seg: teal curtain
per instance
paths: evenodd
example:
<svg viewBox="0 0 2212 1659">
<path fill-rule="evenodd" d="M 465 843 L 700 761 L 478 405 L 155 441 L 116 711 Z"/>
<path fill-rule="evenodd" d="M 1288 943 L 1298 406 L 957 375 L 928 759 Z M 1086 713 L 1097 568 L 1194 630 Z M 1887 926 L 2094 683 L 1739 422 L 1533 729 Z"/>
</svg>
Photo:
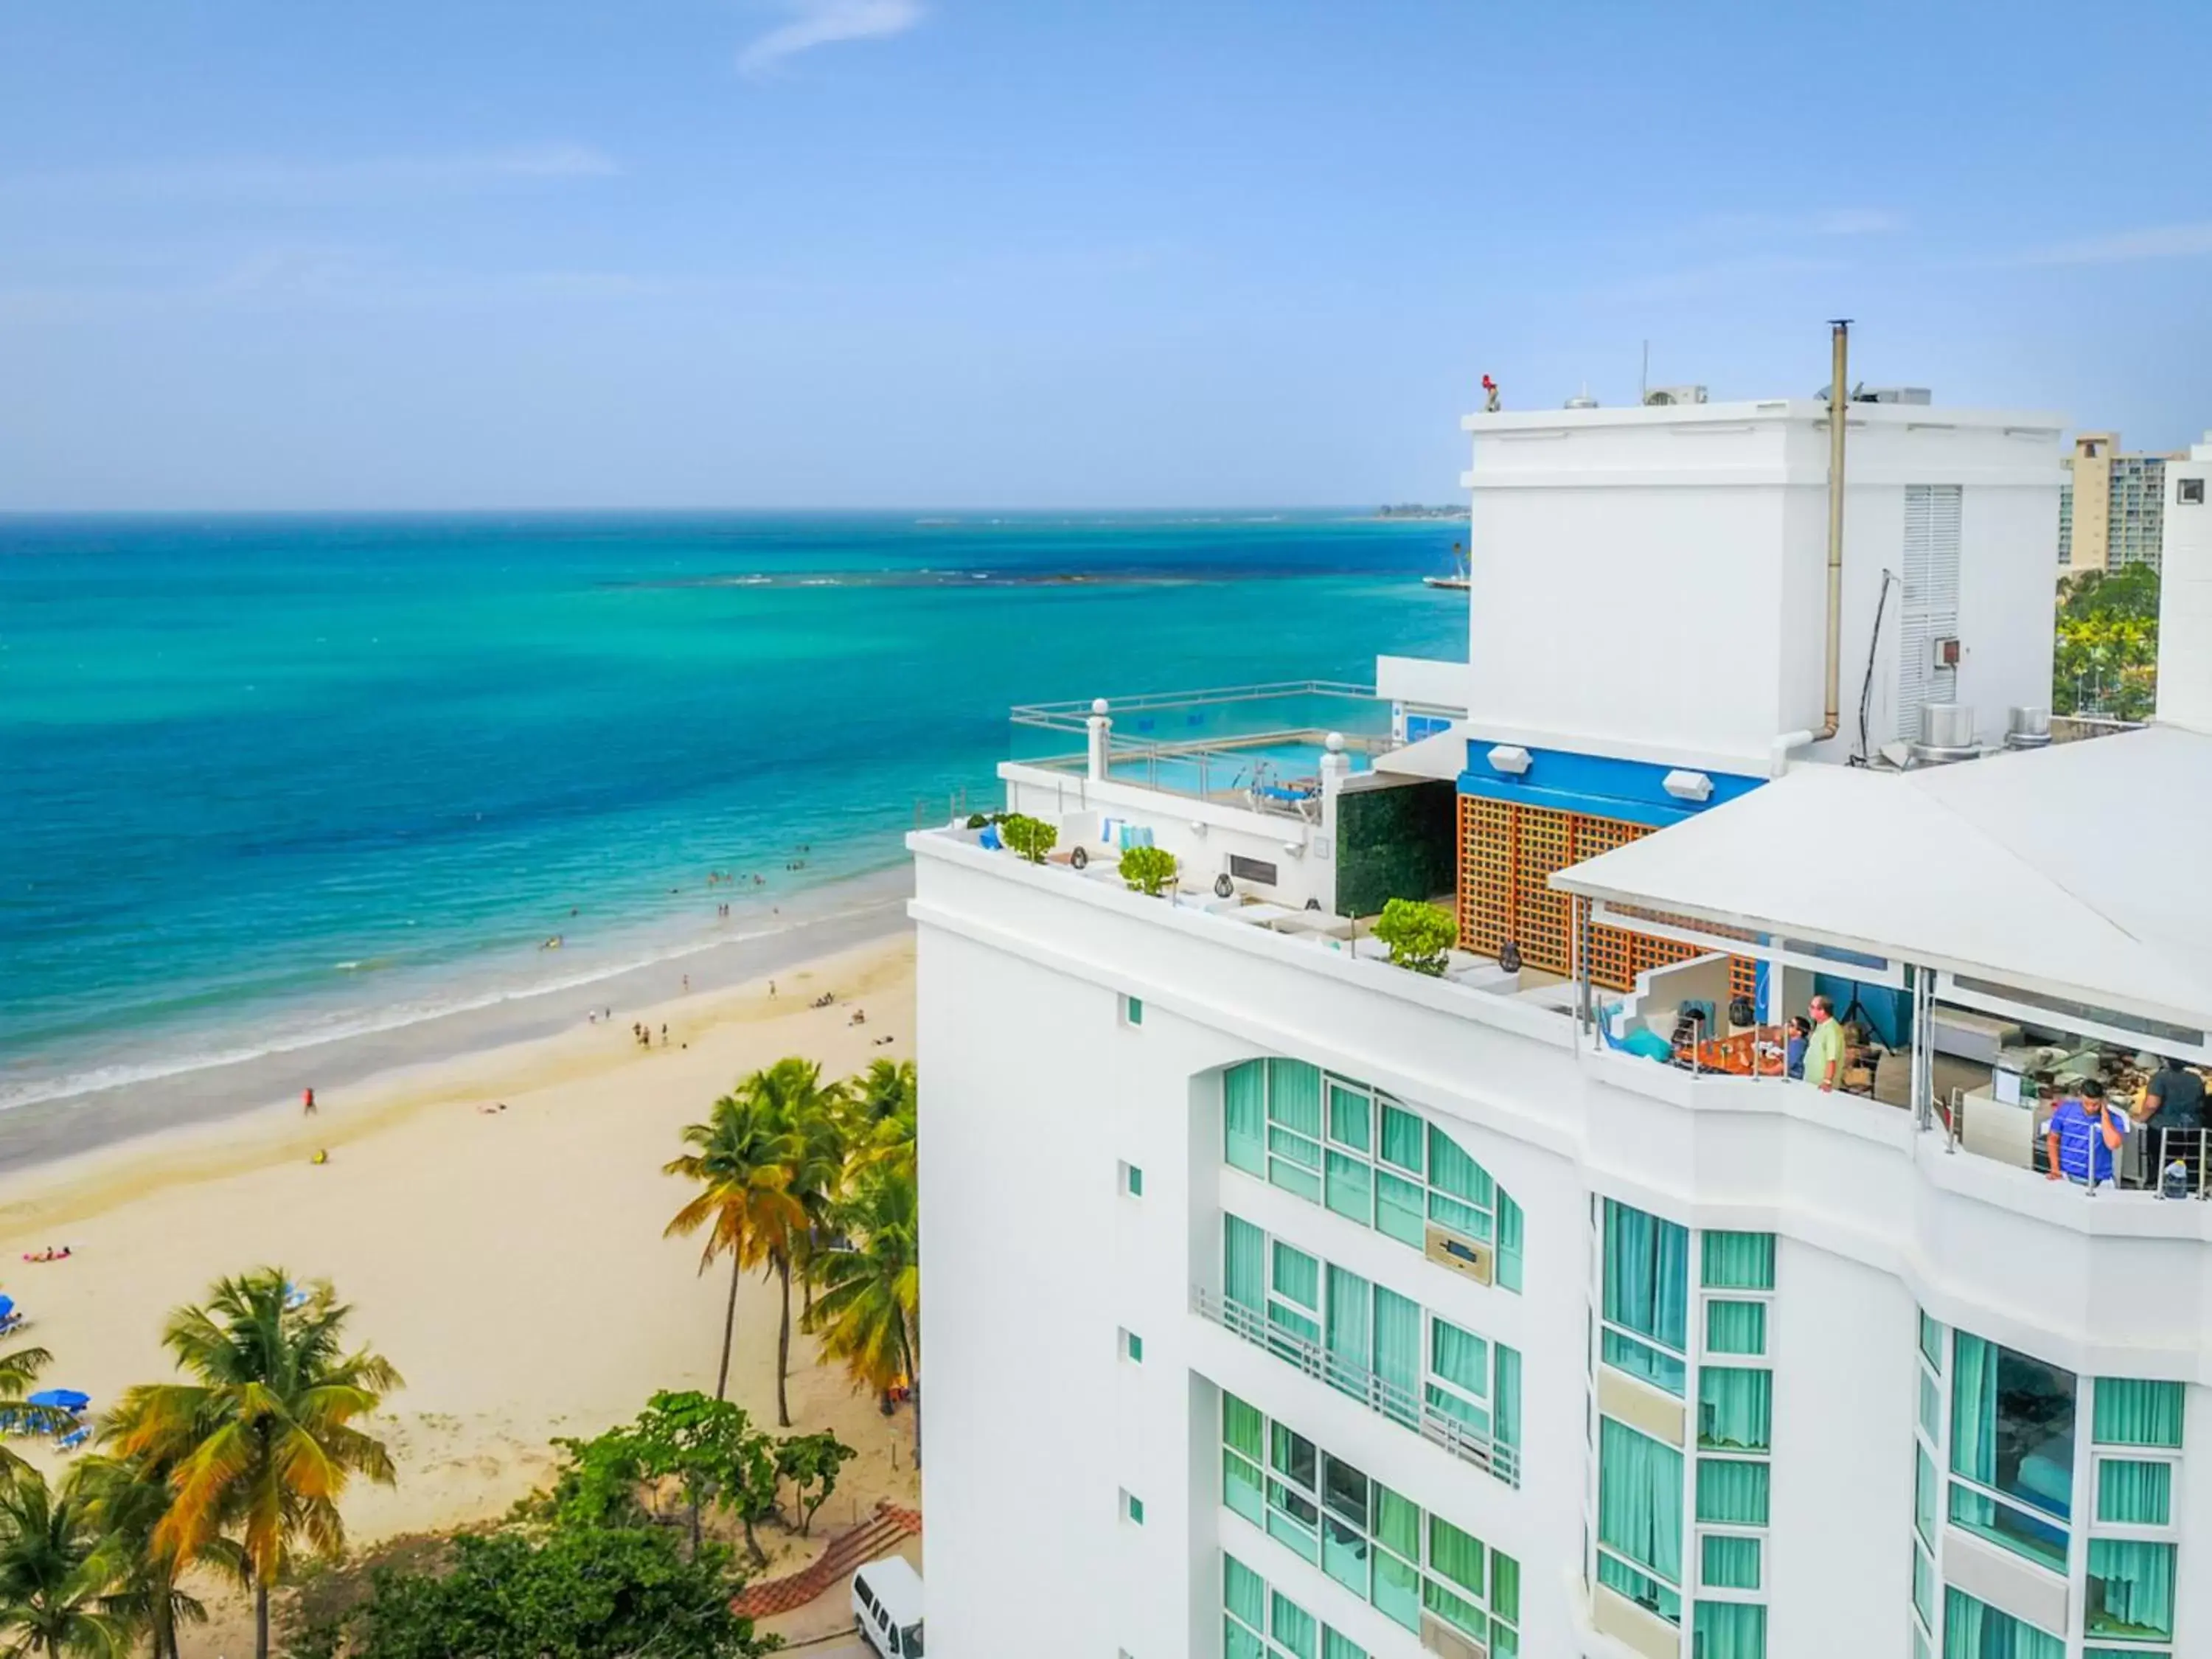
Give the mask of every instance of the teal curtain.
<svg viewBox="0 0 2212 1659">
<path fill-rule="evenodd" d="M 1935 1547 L 1938 1495 L 1937 1480 L 1933 1462 L 1925 1449 L 1916 1444 L 1915 1495 L 1915 1523 L 1921 1540 L 1931 1549 Z"/>
<path fill-rule="evenodd" d="M 1920 1350 L 1929 1364 L 1940 1374 L 1942 1364 L 1942 1327 L 1923 1311 L 1918 1316 Z"/>
<path fill-rule="evenodd" d="M 1676 1585 L 1681 1583 L 1682 1516 L 1682 1455 L 1678 1450 L 1644 1436 L 1608 1417 L 1601 1419 L 1598 1525 L 1600 1542 Z"/>
<path fill-rule="evenodd" d="M 1271 1638 L 1297 1659 L 1317 1659 L 1318 1626 L 1312 1616 L 1278 1592 L 1271 1597 Z"/>
<path fill-rule="evenodd" d="M 1521 1357 L 1516 1350 L 1501 1344 L 1494 1346 L 1495 1384 L 1493 1436 L 1502 1444 L 1516 1447 L 1520 1444 L 1521 1384 Z"/>
<path fill-rule="evenodd" d="M 1257 1313 L 1265 1307 L 1266 1240 L 1261 1230 L 1233 1215 L 1224 1215 L 1224 1294 L 1226 1300 Z"/>
<path fill-rule="evenodd" d="M 1224 1659 L 1267 1659 L 1264 1643 L 1261 1638 L 1248 1630 L 1233 1620 L 1224 1619 Z"/>
<path fill-rule="evenodd" d="M 1425 1126 L 1420 1117 L 1385 1102 L 1381 1109 L 1381 1159 L 1418 1178 L 1425 1175 L 1424 1147 Z"/>
<path fill-rule="evenodd" d="M 2098 1521 L 2142 1525 L 2163 1526 L 2170 1523 L 2172 1466 L 2169 1463 L 2103 1459 L 2098 1462 L 2096 1517 Z"/>
<path fill-rule="evenodd" d="M 1264 1525 L 1264 1503 L 1262 1478 L 1257 1467 L 1224 1448 L 1222 1456 L 1223 1504 L 1255 1525 Z"/>
<path fill-rule="evenodd" d="M 1455 1626 L 1479 1641 L 1486 1640 L 1487 1621 L 1478 1607 L 1455 1593 L 1434 1577 L 1425 1577 L 1422 1582 L 1423 1603 L 1429 1612 Z"/>
<path fill-rule="evenodd" d="M 1322 1138 L 1322 1078 L 1319 1070 L 1308 1063 L 1285 1059 L 1270 1059 L 1267 1062 L 1267 1117 L 1271 1122 L 1279 1124 L 1317 1140 Z"/>
<path fill-rule="evenodd" d="M 1771 1373 L 1766 1370 L 1706 1365 L 1699 1372 L 1698 1443 L 1704 1447 L 1738 1450 L 1765 1450 L 1771 1445 Z"/>
<path fill-rule="evenodd" d="M 1498 1285 L 1517 1293 L 1522 1289 L 1523 1216 L 1519 1206 L 1501 1189 L 1496 1194 L 1497 1236 L 1495 1251 L 1495 1276 Z"/>
<path fill-rule="evenodd" d="M 1425 1243 L 1425 1190 L 1417 1182 L 1378 1169 L 1376 1176 L 1375 1226 L 1380 1232 L 1419 1249 Z"/>
<path fill-rule="evenodd" d="M 1272 1285 L 1275 1294 L 1318 1315 L 1321 1310 L 1320 1266 L 1317 1259 L 1279 1240 L 1272 1247 Z"/>
<path fill-rule="evenodd" d="M 1520 1618 L 1519 1600 L 1520 1566 L 1515 1559 L 1492 1549 L 1490 1561 L 1492 1577 L 1490 1607 L 1494 1617 L 1517 1623 Z"/>
<path fill-rule="evenodd" d="M 1333 1628 L 1323 1626 L 1323 1659 L 1370 1659 L 1367 1651 Z"/>
<path fill-rule="evenodd" d="M 1486 1551 L 1482 1542 L 1437 1516 L 1429 1516 L 1429 1568 L 1455 1583 L 1469 1596 L 1480 1597 L 1484 1593 Z"/>
<path fill-rule="evenodd" d="M 1418 1632 L 1420 1626 L 1421 1598 L 1419 1574 L 1413 1565 L 1387 1553 L 1378 1553 L 1375 1559 L 1371 1601 L 1377 1611 L 1407 1629 Z"/>
<path fill-rule="evenodd" d="M 1674 1624 L 1680 1623 L 1680 1598 L 1675 1591 L 1607 1553 L 1599 1553 L 1596 1575 L 1601 1583 Z"/>
<path fill-rule="evenodd" d="M 1329 1122 L 1331 1137 L 1337 1142 L 1364 1153 L 1372 1152 L 1374 1103 L 1366 1094 L 1332 1083 L 1329 1086 Z"/>
<path fill-rule="evenodd" d="M 1222 1396 L 1222 1425 L 1224 1443 L 1258 1462 L 1264 1456 L 1264 1417 L 1258 1408 L 1224 1391 Z"/>
<path fill-rule="evenodd" d="M 1932 1632 L 1936 1626 L 1933 1562 L 1927 1553 L 1916 1543 L 1912 1551 L 1912 1592 L 1914 1605 L 1921 1620 Z"/>
<path fill-rule="evenodd" d="M 1706 1346 L 1713 1353 L 1757 1356 L 1764 1353 L 1766 1310 L 1764 1304 L 1714 1299 L 1706 1304 Z"/>
<path fill-rule="evenodd" d="M 1768 1521 L 1769 1470 L 1765 1463 L 1699 1458 L 1697 1468 L 1697 1512 L 1699 1521 L 1747 1526 L 1765 1526 Z"/>
<path fill-rule="evenodd" d="M 1680 1398 L 1685 1394 L 1687 1363 L 1681 1358 L 1607 1328 L 1602 1332 L 1601 1357 L 1607 1364 L 1648 1381 Z"/>
<path fill-rule="evenodd" d="M 1770 1291 L 1774 1288 L 1775 1241 L 1773 1234 L 1709 1231 L 1703 1235 L 1702 1279 L 1706 1288 Z"/>
<path fill-rule="evenodd" d="M 1369 1369 L 1372 1346 L 1370 1284 L 1363 1278 L 1331 1264 L 1327 1269 L 1328 1304 L 1325 1343 L 1331 1361 L 1340 1363 L 1344 1370 L 1330 1376 L 1332 1383 L 1355 1395 L 1364 1395 L 1363 1378 Z"/>
<path fill-rule="evenodd" d="M 1485 1339 L 1464 1331 L 1441 1318 L 1431 1318 L 1431 1366 L 1433 1372 L 1477 1398 L 1487 1399 L 1490 1393 L 1488 1345 Z"/>
<path fill-rule="evenodd" d="M 2063 1640 L 1987 1605 L 1960 1590 L 1946 1586 L 1942 1659 L 2064 1659 L 2066 1645 Z"/>
<path fill-rule="evenodd" d="M 1706 1587 L 1754 1590 L 1759 1588 L 1761 1547 L 1758 1538 L 1707 1534 L 1702 1537 L 1700 1583 Z"/>
<path fill-rule="evenodd" d="M 1701 1600 L 1695 1604 L 1693 1620 L 1693 1650 L 1698 1659 L 1765 1659 L 1766 1607 L 1758 1603 L 1717 1602 Z"/>
<path fill-rule="evenodd" d="M 2099 1377 L 2095 1383 L 2094 1407 L 2094 1439 L 2101 1443 L 2178 1448 L 2182 1444 L 2183 1388 L 2176 1382 Z"/>
<path fill-rule="evenodd" d="M 1428 1131 L 1429 1184 L 1479 1208 L 1489 1211 L 1493 1206 L 1493 1185 L 1490 1175 L 1443 1131 L 1431 1124 Z"/>
<path fill-rule="evenodd" d="M 1372 1294 L 1373 1372 L 1390 1390 L 1385 1407 L 1401 1419 L 1413 1415 L 1421 1391 L 1421 1310 L 1416 1304 L 1382 1286 L 1375 1286 Z"/>
<path fill-rule="evenodd" d="M 1954 1333 L 1951 1462 L 1953 1471 L 1993 1486 L 1996 1478 L 1997 1356 L 1996 1346 L 1962 1331 Z"/>
<path fill-rule="evenodd" d="M 1687 1272 L 1688 1234 L 1686 1229 L 1607 1199 L 1605 1208 L 1603 1312 L 1608 1322 L 1640 1333 L 1679 1351 L 1686 1348 Z"/>
<path fill-rule="evenodd" d="M 1364 1160 L 1331 1148 L 1327 1152 L 1325 1203 L 1328 1208 L 1364 1225 L 1371 1224 L 1373 1218 L 1373 1167 Z"/>
<path fill-rule="evenodd" d="M 1265 1585 L 1259 1576 L 1234 1558 L 1224 1553 L 1224 1598 L 1225 1609 L 1256 1630 L 1265 1629 Z"/>
<path fill-rule="evenodd" d="M 1419 1561 L 1421 1512 L 1415 1504 L 1378 1483 L 1372 1487 L 1374 1510 L 1374 1534 L 1377 1542 L 1407 1560 Z"/>
<path fill-rule="evenodd" d="M 1255 1175 L 1265 1174 L 1264 1133 L 1265 1074 L 1262 1062 L 1254 1060 L 1230 1068 L 1224 1073 L 1224 1158 L 1231 1165 Z"/>
<path fill-rule="evenodd" d="M 2140 1639 L 2170 1640 L 2173 1631 L 2176 1550 L 2173 1544 L 2092 1538 L 2088 1547 L 2087 1633 L 2094 1636 Z"/>
<path fill-rule="evenodd" d="M 1941 1396 L 1937 1382 L 1923 1368 L 1918 1373 L 1918 1419 L 1920 1426 L 1932 1443 L 1941 1441 Z"/>
<path fill-rule="evenodd" d="M 1492 1223 L 1491 1215 L 1433 1190 L 1427 1198 L 1429 1218 L 1467 1237 L 1486 1243 L 1492 1240 Z"/>
</svg>

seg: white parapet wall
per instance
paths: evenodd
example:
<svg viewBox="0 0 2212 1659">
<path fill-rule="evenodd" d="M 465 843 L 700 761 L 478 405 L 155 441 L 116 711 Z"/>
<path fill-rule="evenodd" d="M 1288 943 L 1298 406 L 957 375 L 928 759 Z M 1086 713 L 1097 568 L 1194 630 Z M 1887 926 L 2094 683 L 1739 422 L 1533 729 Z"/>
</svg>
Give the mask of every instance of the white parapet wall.
<svg viewBox="0 0 2212 1659">
<path fill-rule="evenodd" d="M 2156 713 L 2160 721 L 2212 732 L 2212 433 L 2205 440 L 2193 447 L 2187 459 L 2170 461 L 2166 468 L 2166 501 L 2161 568 L 2159 663 Z"/>
</svg>

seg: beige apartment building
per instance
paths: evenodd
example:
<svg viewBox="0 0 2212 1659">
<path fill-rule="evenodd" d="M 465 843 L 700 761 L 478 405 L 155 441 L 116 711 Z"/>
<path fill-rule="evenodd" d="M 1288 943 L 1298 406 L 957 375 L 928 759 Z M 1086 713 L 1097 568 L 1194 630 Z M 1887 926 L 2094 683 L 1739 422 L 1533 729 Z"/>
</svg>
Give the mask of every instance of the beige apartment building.
<svg viewBox="0 0 2212 1659">
<path fill-rule="evenodd" d="M 2166 464 L 2179 456 L 2123 453 L 2117 432 L 2077 434 L 2069 461 L 2071 482 L 2061 490 L 2058 562 L 2063 575 L 2091 570 L 2116 570 L 2136 562 L 2159 568 L 2162 548 Z"/>
</svg>

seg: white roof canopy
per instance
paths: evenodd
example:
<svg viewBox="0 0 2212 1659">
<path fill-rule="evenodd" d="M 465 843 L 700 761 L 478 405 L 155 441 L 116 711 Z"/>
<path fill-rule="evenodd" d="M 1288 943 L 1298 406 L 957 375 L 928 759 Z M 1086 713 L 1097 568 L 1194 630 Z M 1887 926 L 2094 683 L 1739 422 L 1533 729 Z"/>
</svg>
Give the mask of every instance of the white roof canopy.
<svg viewBox="0 0 2212 1659">
<path fill-rule="evenodd" d="M 1370 764 L 1373 771 L 1431 780 L 1455 780 L 1466 769 L 1467 722 L 1458 721 L 1431 735 L 1375 757 Z"/>
<path fill-rule="evenodd" d="M 2212 738 L 2174 728 L 2154 729 L 1899 774 L 1811 764 L 1684 823 L 1557 873 L 1551 884 L 1574 893 L 1992 980 L 2016 988 L 2202 1030 L 2212 1022 Z"/>
</svg>

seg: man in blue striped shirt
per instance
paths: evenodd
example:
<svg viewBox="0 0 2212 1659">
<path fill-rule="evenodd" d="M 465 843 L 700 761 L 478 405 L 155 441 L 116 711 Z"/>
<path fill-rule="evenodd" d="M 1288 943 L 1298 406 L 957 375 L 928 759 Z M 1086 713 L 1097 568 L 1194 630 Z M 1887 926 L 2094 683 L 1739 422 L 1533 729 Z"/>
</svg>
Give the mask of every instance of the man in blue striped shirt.
<svg viewBox="0 0 2212 1659">
<path fill-rule="evenodd" d="M 2088 1182 L 2094 1178 L 2095 1184 L 2108 1184 L 2113 1178 L 2113 1158 L 2128 1128 L 2127 1116 L 2107 1105 L 2102 1084 L 2094 1078 L 2082 1080 L 2077 1095 L 2061 1100 L 2046 1128 L 2047 1179 Z"/>
</svg>

